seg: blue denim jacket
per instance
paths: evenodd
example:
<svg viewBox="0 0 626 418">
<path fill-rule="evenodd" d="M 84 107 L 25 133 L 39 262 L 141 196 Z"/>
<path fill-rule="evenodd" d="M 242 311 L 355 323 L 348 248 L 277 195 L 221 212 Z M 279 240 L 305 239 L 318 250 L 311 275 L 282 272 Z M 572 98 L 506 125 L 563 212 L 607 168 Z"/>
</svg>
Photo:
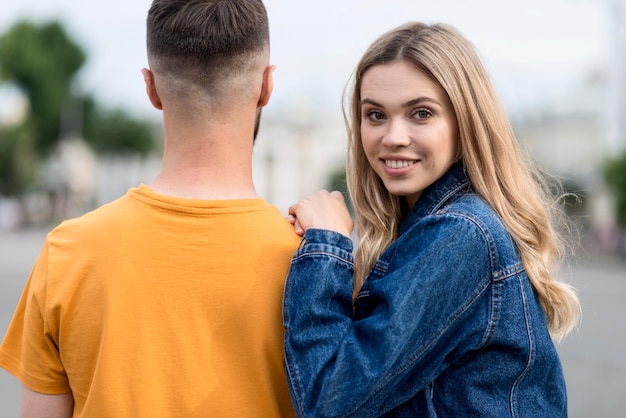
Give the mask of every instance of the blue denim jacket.
<svg viewBox="0 0 626 418">
<path fill-rule="evenodd" d="M 400 235 L 377 262 L 352 305 L 353 276 L 352 241 L 336 232 L 308 229 L 293 260 L 286 283 L 283 310 L 285 333 L 285 358 L 291 394 L 298 416 L 305 417 L 549 417 L 567 417 L 566 389 L 560 361 L 547 329 L 546 318 L 528 279 L 515 244 L 498 216 L 472 189 L 462 167 L 457 165 L 423 193 L 400 227 Z"/>
</svg>

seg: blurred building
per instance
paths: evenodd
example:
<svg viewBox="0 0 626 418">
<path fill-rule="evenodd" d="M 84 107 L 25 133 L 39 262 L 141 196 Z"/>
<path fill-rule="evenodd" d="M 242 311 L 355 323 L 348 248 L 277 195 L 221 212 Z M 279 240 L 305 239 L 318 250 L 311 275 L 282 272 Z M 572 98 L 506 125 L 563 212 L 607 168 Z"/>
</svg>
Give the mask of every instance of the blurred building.
<svg viewBox="0 0 626 418">
<path fill-rule="evenodd" d="M 514 118 L 514 127 L 521 141 L 528 149 L 530 153 L 547 171 L 560 177 L 568 191 L 579 194 L 583 199 L 583 204 L 576 215 L 589 244 L 597 246 L 601 250 L 617 250 L 621 233 L 616 224 L 614 198 L 606 188 L 602 173 L 602 166 L 606 159 L 626 150 L 626 0 L 607 0 L 607 11 L 611 24 L 608 35 L 610 45 L 607 68 L 588 75 L 576 88 Z"/>
<path fill-rule="evenodd" d="M 552 98 L 512 117 L 513 126 L 520 141 L 537 161 L 551 173 L 555 173 L 571 183 L 588 189 L 596 180 L 599 168 L 611 148 L 606 140 L 605 125 L 605 118 L 607 77 L 605 73 L 597 72 L 588 76 L 581 84 L 564 94 Z"/>
<path fill-rule="evenodd" d="M 611 51 L 609 55 L 609 60 L 610 69 L 608 94 L 609 92 L 607 127 L 606 137 L 608 147 L 611 152 L 617 152 L 626 149 L 626 0 L 609 0 L 609 15 L 611 19 L 611 23 L 609 40 L 611 43 Z"/>
<path fill-rule="evenodd" d="M 255 185 L 258 193 L 286 214 L 289 206 L 301 199 L 307 197 L 321 189 L 330 189 L 332 173 L 345 168 L 346 134 L 343 121 L 340 117 L 340 109 L 332 116 L 325 115 L 318 109 L 324 106 L 302 104 L 294 106 L 289 111 L 275 115 L 269 112 L 262 119 L 259 135 L 254 148 L 253 171 Z"/>
<path fill-rule="evenodd" d="M 584 236 L 590 238 L 597 246 L 610 247 L 615 238 L 616 226 L 612 200 L 604 186 L 601 168 L 604 161 L 612 152 L 612 146 L 607 139 L 606 126 L 607 92 L 608 78 L 606 72 L 599 71 L 589 75 L 576 87 L 571 89 L 566 93 L 552 98 L 512 118 L 514 129 L 522 145 L 536 162 L 548 172 L 560 180 L 566 192 L 574 193 L 580 197 L 580 204 L 567 208 L 574 217 Z"/>
</svg>

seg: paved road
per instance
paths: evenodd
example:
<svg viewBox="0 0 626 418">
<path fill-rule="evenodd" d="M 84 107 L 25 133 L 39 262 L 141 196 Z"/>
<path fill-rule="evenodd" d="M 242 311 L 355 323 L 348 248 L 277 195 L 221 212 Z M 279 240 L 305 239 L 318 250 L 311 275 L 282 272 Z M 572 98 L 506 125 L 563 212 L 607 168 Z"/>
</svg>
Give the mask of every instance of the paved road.
<svg viewBox="0 0 626 418">
<path fill-rule="evenodd" d="M 564 368 L 568 387 L 570 418 L 626 418 L 626 262 L 602 261 L 580 261 L 571 267 L 571 280 L 579 290 L 583 306 L 584 317 L 580 329 L 558 346 Z M 0 336 L 4 335 L 23 286 L 43 242 L 44 232 L 39 231 L 16 233 L 0 232 Z M 0 417 L 19 417 L 20 383 L 10 375 L 0 368 Z"/>
</svg>

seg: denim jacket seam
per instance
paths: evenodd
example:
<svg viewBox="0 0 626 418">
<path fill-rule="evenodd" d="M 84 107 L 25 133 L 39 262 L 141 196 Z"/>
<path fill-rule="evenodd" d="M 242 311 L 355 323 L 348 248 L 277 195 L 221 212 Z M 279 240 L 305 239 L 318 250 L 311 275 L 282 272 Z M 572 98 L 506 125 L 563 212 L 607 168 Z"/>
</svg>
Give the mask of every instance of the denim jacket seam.
<svg viewBox="0 0 626 418">
<path fill-rule="evenodd" d="M 382 278 L 387 272 L 389 265 L 387 261 L 377 260 L 372 268 L 369 273 L 365 282 L 366 283 L 371 283 L 372 280 L 376 280 Z"/>
<path fill-rule="evenodd" d="M 380 274 L 385 274 L 388 268 L 389 264 L 390 263 L 380 260 L 378 260 L 374 265 L 372 269 L 372 271 L 375 271 Z"/>
<path fill-rule="evenodd" d="M 495 283 L 491 282 L 491 302 L 489 320 L 482 340 L 478 348 L 481 349 L 487 346 L 491 340 L 494 335 L 499 322 L 501 310 L 501 287 L 499 283 Z"/>
<path fill-rule="evenodd" d="M 294 408 L 298 411 L 298 416 L 305 416 L 304 408 L 302 404 L 303 397 L 300 395 L 304 392 L 298 370 L 289 360 L 289 351 L 287 350 L 286 339 L 283 344 L 285 368 L 287 375 L 292 376 L 291 382 L 294 393 L 295 392 L 292 400 L 294 404 Z M 287 300 L 283 300 L 283 323 L 286 324 L 290 318 Z M 284 287 L 284 295 L 288 294 L 288 288 L 293 285 L 290 280 L 286 280 Z M 284 327 L 283 331 L 285 335 L 289 332 L 289 328 Z M 295 386 L 293 382 L 297 382 Z"/>
<path fill-rule="evenodd" d="M 524 270 L 523 264 L 520 260 L 520 262 L 501 270 L 492 273 L 492 290 L 490 320 L 480 347 L 481 348 L 485 347 L 489 342 L 495 333 L 499 320 L 502 307 L 501 296 L 501 290 L 503 281 L 520 273 Z"/>
<path fill-rule="evenodd" d="M 536 348 L 530 315 L 527 294 L 522 282 L 522 275 L 516 275 L 519 284 L 524 310 L 524 316 L 529 346 L 528 357 L 525 368 L 521 372 L 511 387 L 510 400 L 511 415 L 514 417 L 519 417 L 519 413 L 517 413 L 517 391 L 522 380 L 534 363 L 536 353 L 535 352 Z"/>
<path fill-rule="evenodd" d="M 327 256 L 349 265 L 353 265 L 353 263 L 349 256 L 344 256 L 340 254 L 335 253 L 331 251 L 323 250 L 306 250 L 296 253 L 292 259 L 292 263 L 296 263 L 295 262 L 305 258 L 319 256 Z M 339 249 L 339 253 L 344 252 L 344 250 Z"/>
<path fill-rule="evenodd" d="M 299 416 L 306 416 L 302 402 L 304 398 L 302 394 L 304 390 L 301 384 L 301 379 L 297 367 L 293 366 L 289 360 L 288 362 L 288 352 L 285 346 L 285 353 L 284 357 L 285 365 L 286 372 L 288 376 L 291 376 L 292 387 L 295 393 L 291 400 L 294 402 L 294 407 L 297 411 Z M 298 382 L 294 386 L 294 382 Z"/>
<path fill-rule="evenodd" d="M 449 215 L 462 217 L 475 225 L 481 233 L 487 244 L 489 251 L 489 255 L 491 263 L 491 273 L 494 281 L 503 280 L 519 273 L 525 269 L 522 261 L 518 261 L 514 264 L 500 268 L 496 267 L 501 264 L 499 258 L 499 253 L 493 237 L 488 227 L 476 217 L 473 213 L 457 209 L 453 210 L 447 210 L 447 208 L 442 210 L 437 214 L 442 215 Z"/>
<path fill-rule="evenodd" d="M 453 184 L 446 190 L 441 192 L 441 196 L 438 200 L 433 206 L 429 213 L 432 214 L 436 213 L 442 207 L 452 198 L 458 194 L 461 190 L 469 186 L 469 181 L 465 179 Z"/>
<path fill-rule="evenodd" d="M 508 278 L 513 277 L 523 272 L 525 268 L 522 261 L 519 261 L 514 264 L 507 266 L 493 272 L 492 275 L 494 281 L 502 281 Z"/>
<path fill-rule="evenodd" d="M 489 228 L 472 213 L 462 210 L 457 209 L 449 210 L 447 208 L 440 211 L 437 215 L 443 215 L 454 216 L 462 218 L 473 224 L 478 230 L 485 241 L 489 252 L 490 268 L 490 273 L 494 278 L 500 275 L 499 270 L 495 267 L 499 265 L 498 253 L 494 238 L 490 232 Z"/>
</svg>

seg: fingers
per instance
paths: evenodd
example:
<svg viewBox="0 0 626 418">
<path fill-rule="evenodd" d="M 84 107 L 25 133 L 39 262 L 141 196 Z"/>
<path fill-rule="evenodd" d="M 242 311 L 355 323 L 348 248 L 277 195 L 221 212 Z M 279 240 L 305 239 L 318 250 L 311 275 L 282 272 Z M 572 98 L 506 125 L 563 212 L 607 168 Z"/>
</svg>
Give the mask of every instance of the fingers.
<svg viewBox="0 0 626 418">
<path fill-rule="evenodd" d="M 305 232 L 305 230 L 298 220 L 296 219 L 295 218 L 294 229 L 295 233 L 300 236 L 303 236 Z"/>
<path fill-rule="evenodd" d="M 286 215 L 286 220 L 294 226 L 294 230 L 296 234 L 300 236 L 304 235 L 305 230 L 304 229 L 300 223 L 294 215 L 288 215 L 287 217 Z"/>
<path fill-rule="evenodd" d="M 335 199 L 345 203 L 345 199 L 343 193 L 342 193 L 338 191 L 332 191 L 331 193 L 330 191 L 330 196 Z"/>
<path fill-rule="evenodd" d="M 313 228 L 336 231 L 345 235 L 350 236 L 353 228 L 353 223 L 342 193 L 338 191 L 329 192 L 326 190 L 322 190 L 317 193 L 292 205 L 289 209 L 288 221 L 294 225 L 294 230 L 299 234 L 303 234 L 307 230 Z"/>
</svg>

